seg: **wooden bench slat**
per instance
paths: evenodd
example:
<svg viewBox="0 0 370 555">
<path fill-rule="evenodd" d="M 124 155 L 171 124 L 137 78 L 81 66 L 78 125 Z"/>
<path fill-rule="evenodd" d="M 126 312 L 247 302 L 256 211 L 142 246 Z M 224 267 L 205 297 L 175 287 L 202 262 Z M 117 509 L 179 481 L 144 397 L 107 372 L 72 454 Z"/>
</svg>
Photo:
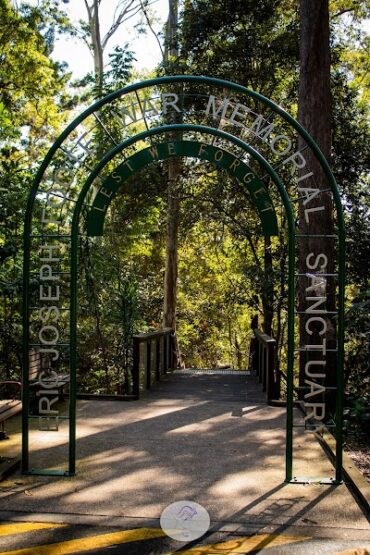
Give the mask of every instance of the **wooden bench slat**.
<svg viewBox="0 0 370 555">
<path fill-rule="evenodd" d="M 21 405 L 21 400 L 1 400 L 0 403 L 0 414 L 6 413 L 9 410 L 14 407 Z"/>
<path fill-rule="evenodd" d="M 19 413 L 22 409 L 22 404 L 20 400 L 18 403 L 12 406 L 10 405 L 6 411 L 0 412 L 0 422 L 3 422 L 12 416 Z"/>
</svg>

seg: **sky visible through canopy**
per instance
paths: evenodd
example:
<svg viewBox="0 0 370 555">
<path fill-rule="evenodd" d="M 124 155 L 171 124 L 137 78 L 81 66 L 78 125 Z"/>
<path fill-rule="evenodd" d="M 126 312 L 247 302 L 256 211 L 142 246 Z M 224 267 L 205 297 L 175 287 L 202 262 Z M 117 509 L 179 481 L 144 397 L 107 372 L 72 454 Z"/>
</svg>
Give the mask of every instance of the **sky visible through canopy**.
<svg viewBox="0 0 370 555">
<path fill-rule="evenodd" d="M 140 22 L 140 16 L 136 16 L 121 26 L 110 40 L 105 53 L 105 63 L 108 63 L 108 53 L 117 45 L 122 46 L 128 42 L 137 60 L 134 64 L 135 69 L 139 71 L 152 70 L 161 62 L 162 55 L 157 41 L 144 20 L 144 26 L 147 32 L 139 35 L 134 26 Z M 57 39 L 52 57 L 58 61 L 67 63 L 69 69 L 72 73 L 74 78 L 80 78 L 93 70 L 93 62 L 91 54 L 82 40 L 77 38 L 68 37 L 64 35 Z M 163 33 L 163 27 L 168 15 L 168 0 L 154 0 L 152 5 L 149 9 L 152 16 L 152 28 L 157 33 Z M 115 8 L 119 0 L 102 0 L 100 12 L 102 38 L 113 20 Z M 70 0 L 68 4 L 63 4 L 63 8 L 73 23 L 77 23 L 80 19 L 86 20 L 86 11 L 84 0 Z M 360 26 L 370 34 L 370 21 L 365 19 Z M 36 5 L 39 0 L 28 0 L 29 4 Z M 160 39 L 163 45 L 163 37 L 159 36 Z"/>
<path fill-rule="evenodd" d="M 115 45 L 122 46 L 128 42 L 137 59 L 134 66 L 138 71 L 151 70 L 161 61 L 161 54 L 159 46 L 152 32 L 145 26 L 147 33 L 139 35 L 134 26 L 139 22 L 140 18 L 136 17 L 123 24 L 109 41 L 105 55 L 105 62 L 108 62 L 108 54 Z M 61 36 L 56 42 L 52 57 L 58 61 L 67 63 L 75 78 L 80 78 L 93 70 L 93 62 L 92 57 L 87 47 L 81 39 Z M 168 0 L 157 0 L 150 9 L 155 15 L 153 28 L 157 33 L 163 31 L 163 25 L 167 18 L 168 10 Z M 114 9 L 117 4 L 116 0 L 103 0 L 101 6 L 101 31 L 103 37 L 113 19 Z M 83 0 L 71 0 L 69 4 L 64 4 L 63 8 L 74 23 L 81 19 L 86 19 L 86 9 Z M 37 4 L 37 0 L 29 0 L 29 4 Z"/>
</svg>

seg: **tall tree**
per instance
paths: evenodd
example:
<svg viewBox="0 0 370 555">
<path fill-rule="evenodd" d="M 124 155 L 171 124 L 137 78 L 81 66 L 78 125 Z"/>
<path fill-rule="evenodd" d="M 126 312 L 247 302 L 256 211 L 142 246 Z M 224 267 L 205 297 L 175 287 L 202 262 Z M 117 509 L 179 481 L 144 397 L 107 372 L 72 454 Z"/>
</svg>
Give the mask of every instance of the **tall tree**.
<svg viewBox="0 0 370 555">
<path fill-rule="evenodd" d="M 326 158 L 330 163 L 332 138 L 331 92 L 330 85 L 330 59 L 329 4 L 328 0 L 300 0 L 300 70 L 298 112 L 299 121 L 317 143 Z M 325 218 L 313 218 L 308 222 L 305 216 L 303 203 L 301 203 L 299 217 L 299 235 L 319 235 L 315 237 L 307 237 L 299 240 L 299 253 L 300 273 L 306 273 L 306 257 L 310 252 L 327 254 L 328 263 L 325 272 L 332 275 L 334 271 L 333 252 L 333 242 L 325 236 L 334 234 L 332 195 L 321 193 L 310 203 L 310 207 L 324 207 Z M 311 150 L 307 149 L 305 155 L 307 166 L 315 174 L 315 187 L 323 190 L 327 188 L 327 180 L 320 164 Z M 313 331 L 313 335 L 309 336 L 305 328 L 305 320 L 303 315 L 300 320 L 300 345 L 315 343 L 315 338 L 320 345 L 320 329 Z M 328 385 L 335 385 L 335 353 L 328 351 L 326 371 Z M 331 312 L 335 306 L 335 286 L 333 278 L 328 278 L 326 292 L 327 298 L 326 309 Z M 326 348 L 331 349 L 335 348 L 335 326 L 328 326 Z M 300 279 L 299 297 L 300 311 L 304 311 L 304 304 L 306 283 Z M 305 353 L 302 353 L 300 364 L 300 385 L 304 384 Z"/>
<path fill-rule="evenodd" d="M 178 182 L 180 178 L 180 165 L 178 159 L 173 159 L 168 161 L 168 189 L 167 212 L 166 256 L 164 286 L 164 301 L 163 324 L 164 327 L 176 328 L 177 277 L 178 275 L 178 240 L 180 209 L 180 203 L 178 193 Z M 169 11 L 167 27 L 166 47 L 165 54 L 165 67 L 167 72 L 171 74 L 171 68 L 174 67 L 178 57 L 177 35 L 178 19 L 178 0 L 169 0 Z"/>
</svg>

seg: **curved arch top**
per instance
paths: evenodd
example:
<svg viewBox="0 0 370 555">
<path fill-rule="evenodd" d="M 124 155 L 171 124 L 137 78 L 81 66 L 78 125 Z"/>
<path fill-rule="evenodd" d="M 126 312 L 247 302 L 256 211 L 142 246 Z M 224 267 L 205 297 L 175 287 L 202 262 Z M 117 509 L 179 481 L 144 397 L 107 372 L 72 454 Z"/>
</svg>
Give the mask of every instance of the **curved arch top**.
<svg viewBox="0 0 370 555">
<path fill-rule="evenodd" d="M 278 234 L 278 227 L 276 213 L 273 203 L 264 183 L 248 165 L 241 160 L 225 150 L 204 142 L 177 140 L 172 140 L 168 142 L 155 143 L 128 158 L 113 170 L 103 183 L 97 192 L 88 215 L 86 228 L 88 236 L 103 236 L 103 227 L 107 209 L 119 189 L 123 186 L 124 182 L 141 169 L 155 162 L 178 156 L 196 158 L 200 160 L 207 160 L 217 167 L 225 170 L 230 175 L 236 178 L 246 189 L 250 193 L 250 198 L 258 213 L 260 218 L 262 232 L 263 236 L 273 236 Z"/>
<path fill-rule="evenodd" d="M 90 106 L 72 121 L 51 147 L 39 169 L 35 178 L 28 201 L 27 212 L 31 211 L 37 190 L 47 168 L 57 151 L 76 128 L 90 116 L 114 101 L 131 93 L 136 93 L 141 90 L 162 85 L 184 83 L 213 85 L 236 92 L 254 99 L 269 108 L 278 115 L 302 137 L 313 151 L 328 178 L 328 184 L 332 190 L 337 211 L 343 216 L 343 211 L 338 187 L 326 158 L 308 132 L 292 116 L 276 103 L 259 93 L 234 82 L 208 76 L 188 75 L 176 75 L 151 79 L 124 87 L 107 95 Z M 231 119 L 236 126 L 242 126 L 235 117 L 239 114 L 238 110 Z M 338 218 L 338 224 L 344 234 L 344 218 Z M 140 111 L 145 115 L 142 102 L 138 101 Z M 260 120 L 257 130 L 263 127 Z M 167 106 L 171 107 L 171 102 L 167 101 Z"/>
</svg>

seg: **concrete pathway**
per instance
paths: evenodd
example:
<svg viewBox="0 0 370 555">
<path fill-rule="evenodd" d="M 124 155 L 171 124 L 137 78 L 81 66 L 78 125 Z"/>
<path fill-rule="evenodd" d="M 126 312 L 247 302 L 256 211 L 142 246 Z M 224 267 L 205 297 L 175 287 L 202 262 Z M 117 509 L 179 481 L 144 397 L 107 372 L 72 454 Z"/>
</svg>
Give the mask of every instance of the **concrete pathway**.
<svg viewBox="0 0 370 555">
<path fill-rule="evenodd" d="M 136 402 L 78 401 L 78 475 L 72 478 L 57 478 L 17 475 L 0 485 L 0 515 L 1 519 L 61 522 L 72 525 L 127 528 L 147 527 L 158 529 L 160 516 L 164 508 L 175 501 L 190 500 L 202 504 L 210 514 L 212 533 L 222 535 L 206 540 L 214 545 L 225 540 L 222 534 L 295 536 L 306 537 L 306 542 L 287 546 L 280 552 L 275 544 L 260 545 L 259 552 L 268 548 L 270 553 L 332 553 L 352 547 L 370 544 L 370 529 L 367 519 L 346 486 L 284 484 L 285 442 L 285 409 L 267 406 L 259 384 L 251 376 L 186 374 L 177 373 L 167 377 L 143 398 Z M 294 472 L 296 476 L 333 477 L 333 467 L 312 435 L 299 430 L 295 435 L 295 461 Z M 36 464 L 52 464 L 52 460 L 62 460 L 65 450 L 66 429 L 62 428 L 54 437 L 54 446 L 45 445 L 45 435 L 35 432 L 32 445 Z M 8 427 L 12 439 L 1 443 L 0 448 L 16 449 L 19 436 Z M 319 550 L 302 551 L 303 546 L 313 541 L 325 543 Z M 150 552 L 141 547 L 139 553 L 166 553 L 165 544 L 157 544 Z M 252 551 L 231 550 L 227 547 L 206 553 L 248 553 Z M 116 553 L 136 553 L 131 545 L 129 550 Z"/>
</svg>

